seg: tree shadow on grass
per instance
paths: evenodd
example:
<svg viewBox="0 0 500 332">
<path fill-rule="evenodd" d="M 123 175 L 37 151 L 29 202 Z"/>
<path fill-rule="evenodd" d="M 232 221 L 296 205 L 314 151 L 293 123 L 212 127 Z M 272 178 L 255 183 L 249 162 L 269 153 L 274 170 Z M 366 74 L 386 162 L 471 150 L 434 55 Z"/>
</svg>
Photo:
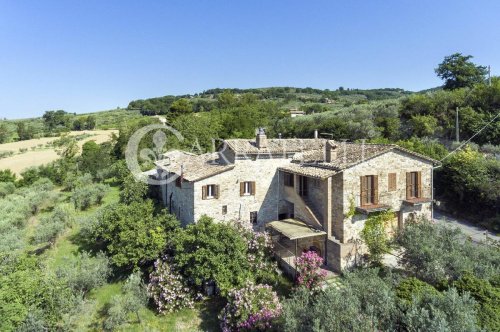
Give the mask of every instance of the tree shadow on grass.
<svg viewBox="0 0 500 332">
<path fill-rule="evenodd" d="M 221 331 L 218 316 L 220 312 L 223 308 L 225 304 L 224 300 L 218 297 L 214 297 L 206 300 L 204 302 L 199 304 L 199 316 L 201 319 L 200 328 L 202 331 L 215 332 Z"/>
</svg>

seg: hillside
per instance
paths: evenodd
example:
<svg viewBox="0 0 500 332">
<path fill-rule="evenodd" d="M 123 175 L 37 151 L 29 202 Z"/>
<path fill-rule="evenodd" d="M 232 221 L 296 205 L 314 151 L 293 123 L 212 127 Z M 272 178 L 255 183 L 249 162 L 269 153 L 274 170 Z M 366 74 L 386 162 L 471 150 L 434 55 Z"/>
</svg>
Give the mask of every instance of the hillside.
<svg viewBox="0 0 500 332">
<path fill-rule="evenodd" d="M 226 92 L 238 96 L 251 94 L 255 98 L 260 101 L 271 101 L 276 103 L 282 108 L 289 109 L 294 108 L 308 110 L 308 109 L 323 110 L 333 110 L 348 106 L 355 104 L 363 104 L 371 101 L 392 100 L 413 94 L 412 92 L 397 88 L 386 88 L 365 90 L 359 89 L 345 89 L 341 87 L 336 90 L 324 90 L 311 88 L 283 87 L 270 87 L 268 88 L 244 89 L 233 88 L 225 89 L 218 88 L 212 89 L 191 95 L 185 95 L 175 96 L 171 95 L 131 101 L 128 106 L 128 110 L 137 110 L 146 115 L 168 114 L 170 108 L 174 102 L 183 99 L 188 100 L 192 103 L 193 111 L 209 111 L 215 108 L 215 102 L 220 94 Z"/>
</svg>

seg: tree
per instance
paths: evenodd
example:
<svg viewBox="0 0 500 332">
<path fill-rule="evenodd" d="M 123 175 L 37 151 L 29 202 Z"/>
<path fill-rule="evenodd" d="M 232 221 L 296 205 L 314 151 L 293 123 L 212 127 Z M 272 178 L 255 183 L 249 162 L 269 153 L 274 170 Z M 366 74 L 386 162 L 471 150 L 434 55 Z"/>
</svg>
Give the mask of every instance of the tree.
<svg viewBox="0 0 500 332">
<path fill-rule="evenodd" d="M 465 56 L 460 53 L 456 53 L 445 57 L 443 61 L 435 70 L 436 74 L 445 81 L 444 89 L 450 90 L 467 87 L 473 87 L 475 84 L 483 82 L 487 71 L 486 66 L 479 66 L 470 61 L 474 56 L 469 55 Z"/>
<path fill-rule="evenodd" d="M 354 293 L 351 287 L 343 287 L 339 290 L 331 287 L 324 291 L 314 295 L 304 288 L 300 288 L 292 294 L 292 297 L 283 301 L 282 325 L 280 330 L 287 332 L 304 331 L 304 332 L 323 331 L 339 332 L 348 331 L 369 331 L 374 329 L 370 327 L 369 319 L 360 312 L 361 305 L 360 301 Z"/>
<path fill-rule="evenodd" d="M 128 277 L 125 283 L 122 287 L 122 293 L 112 297 L 111 302 L 106 311 L 107 316 L 103 323 L 104 330 L 116 330 L 117 327 L 128 322 L 128 318 L 129 314 L 135 314 L 138 323 L 141 323 L 141 319 L 139 313 L 140 309 L 145 307 L 147 303 L 147 295 L 146 288 L 142 280 L 142 276 L 140 272 L 135 272 Z"/>
<path fill-rule="evenodd" d="M 0 123 L 0 144 L 7 142 L 7 141 L 10 137 L 10 132 L 6 124 L 2 123 Z"/>
<path fill-rule="evenodd" d="M 437 123 L 437 119 L 430 115 L 413 115 L 410 121 L 410 125 L 412 129 L 413 134 L 418 137 L 426 137 L 434 135 L 436 131 L 438 125 Z"/>
<path fill-rule="evenodd" d="M 94 141 L 89 141 L 84 143 L 82 147 L 82 153 L 79 159 L 80 169 L 83 172 L 87 172 L 91 174 L 95 179 L 99 172 L 111 165 L 111 156 L 108 150 L 102 145 L 98 144 Z"/>
<path fill-rule="evenodd" d="M 63 158 L 68 161 L 72 159 L 77 155 L 79 151 L 79 147 L 74 137 L 72 137 L 68 134 L 64 134 L 59 139 L 54 141 L 53 143 L 55 147 L 56 152 Z"/>
<path fill-rule="evenodd" d="M 78 131 L 82 130 L 83 128 L 83 124 L 81 119 L 80 118 L 76 118 L 73 122 L 73 130 Z"/>
<path fill-rule="evenodd" d="M 470 271 L 476 276 L 487 280 L 500 272 L 500 249 L 493 246 L 483 245 L 476 245 L 464 239 L 464 235 L 458 228 L 436 225 L 425 219 L 421 219 L 414 222 L 406 222 L 405 226 L 397 237 L 397 243 L 403 248 L 400 263 L 406 270 L 418 278 L 435 286 L 441 286 L 458 279 L 466 272 Z"/>
<path fill-rule="evenodd" d="M 99 215 L 98 220 L 92 232 L 95 239 L 104 245 L 114 264 L 121 267 L 135 267 L 155 260 L 165 249 L 167 241 L 172 239 L 166 236 L 179 226 L 178 222 L 174 217 L 163 212 L 157 215 L 153 215 L 154 209 L 153 203 L 150 199 L 142 202 L 134 202 L 129 205 L 119 204 L 114 204 L 106 206 Z"/>
<path fill-rule="evenodd" d="M 42 117 L 44 121 L 46 128 L 50 131 L 52 131 L 58 127 L 64 127 L 66 130 L 70 123 L 70 117 L 68 113 L 62 110 L 58 110 L 56 111 L 46 111 L 44 115 Z"/>
<path fill-rule="evenodd" d="M 247 255 L 248 246 L 246 241 L 236 229 L 230 225 L 222 223 L 214 223 L 212 218 L 204 216 L 197 221 L 197 223 L 188 225 L 185 230 L 180 230 L 173 238 L 173 243 L 175 263 L 179 268 L 181 273 L 194 282 L 195 286 L 201 287 L 205 282 L 215 282 L 222 294 L 227 294 L 228 291 L 234 288 L 243 286 L 247 281 L 252 279 L 252 275 Z"/>
<path fill-rule="evenodd" d="M 405 331 L 446 331 L 469 332 L 480 331 L 476 321 L 476 304 L 473 298 L 467 293 L 462 296 L 453 288 L 441 294 L 429 293 L 424 293 L 422 297 L 413 300 L 406 309 L 402 318 L 402 322 L 406 327 Z"/>
<path fill-rule="evenodd" d="M 120 202 L 126 204 L 130 204 L 134 202 L 143 202 L 146 197 L 148 190 L 148 185 L 141 181 L 136 180 L 132 174 L 129 174 L 124 180 L 121 187 L 120 196 Z"/>
<path fill-rule="evenodd" d="M 183 98 L 180 98 L 172 103 L 169 110 L 172 115 L 177 116 L 182 114 L 191 113 L 192 111 L 192 106 L 191 102 L 187 99 Z"/>
<path fill-rule="evenodd" d="M 109 263 L 109 259 L 103 252 L 98 252 L 96 256 L 92 257 L 88 252 L 82 252 L 84 253 L 79 253 L 77 257 L 72 259 L 66 257 L 66 262 L 60 265 L 56 271 L 56 275 L 60 278 L 63 278 L 70 288 L 76 293 L 86 294 L 90 291 L 105 284 L 112 271 Z"/>
<path fill-rule="evenodd" d="M 21 140 L 28 140 L 33 138 L 34 134 L 33 128 L 24 124 L 24 122 L 19 122 L 17 125 L 17 133 L 20 141 Z"/>
<path fill-rule="evenodd" d="M 91 130 L 95 128 L 96 126 L 96 117 L 91 115 L 90 115 L 86 117 L 84 124 L 84 129 L 89 130 Z"/>
</svg>

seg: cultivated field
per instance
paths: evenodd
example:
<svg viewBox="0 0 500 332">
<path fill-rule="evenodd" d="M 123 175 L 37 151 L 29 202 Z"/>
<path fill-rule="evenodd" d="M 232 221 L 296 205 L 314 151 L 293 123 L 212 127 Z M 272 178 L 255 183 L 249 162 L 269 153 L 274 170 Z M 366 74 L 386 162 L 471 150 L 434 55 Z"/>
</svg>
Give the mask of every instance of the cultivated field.
<svg viewBox="0 0 500 332">
<path fill-rule="evenodd" d="M 1 144 L 0 145 L 0 151 L 12 151 L 15 155 L 0 159 L 0 170 L 9 169 L 13 172 L 19 175 L 24 169 L 34 166 L 38 166 L 46 164 L 59 158 L 59 156 L 52 147 L 45 146 L 60 137 L 51 137 Z M 112 133 L 118 134 L 118 130 L 89 130 L 85 131 L 73 131 L 69 134 L 73 136 L 88 135 L 93 135 L 78 141 L 80 147 L 86 142 L 92 140 L 96 141 L 96 143 L 101 143 L 110 140 Z M 27 151 L 22 151 L 27 148 Z"/>
</svg>

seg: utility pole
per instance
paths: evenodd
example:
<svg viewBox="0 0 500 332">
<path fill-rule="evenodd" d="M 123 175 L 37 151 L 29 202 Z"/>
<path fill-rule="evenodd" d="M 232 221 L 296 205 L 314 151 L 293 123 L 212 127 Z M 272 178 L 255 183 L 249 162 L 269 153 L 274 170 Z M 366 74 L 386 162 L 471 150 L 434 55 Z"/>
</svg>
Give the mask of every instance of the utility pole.
<svg viewBox="0 0 500 332">
<path fill-rule="evenodd" d="M 456 107 L 456 142 L 459 143 L 459 107 Z"/>
<path fill-rule="evenodd" d="M 488 85 L 491 86 L 491 69 L 489 64 L 488 67 Z"/>
</svg>

